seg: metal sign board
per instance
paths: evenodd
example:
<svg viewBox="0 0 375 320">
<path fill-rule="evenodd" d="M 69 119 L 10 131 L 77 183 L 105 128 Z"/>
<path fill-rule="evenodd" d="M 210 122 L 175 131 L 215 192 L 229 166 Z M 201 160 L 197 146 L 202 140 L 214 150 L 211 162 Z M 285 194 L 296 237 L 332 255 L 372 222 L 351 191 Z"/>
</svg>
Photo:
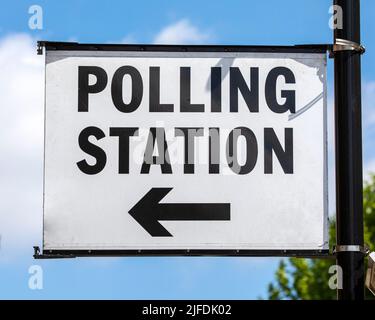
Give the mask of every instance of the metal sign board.
<svg viewBox="0 0 375 320">
<path fill-rule="evenodd" d="M 311 47 L 129 46 L 102 46 L 56 43 L 46 43 L 45 135 L 44 252 L 143 252 L 154 253 L 275 252 L 279 251 L 322 252 L 328 249 L 327 222 L 326 105 L 326 55 L 324 49 Z"/>
</svg>

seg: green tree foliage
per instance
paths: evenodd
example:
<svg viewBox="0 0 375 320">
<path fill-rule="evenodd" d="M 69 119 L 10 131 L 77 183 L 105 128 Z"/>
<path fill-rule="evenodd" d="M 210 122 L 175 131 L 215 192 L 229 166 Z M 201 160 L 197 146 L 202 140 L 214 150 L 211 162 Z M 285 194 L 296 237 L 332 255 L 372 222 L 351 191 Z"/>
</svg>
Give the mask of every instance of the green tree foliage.
<svg viewBox="0 0 375 320">
<path fill-rule="evenodd" d="M 268 289 L 268 298 L 273 300 L 288 299 L 296 300 L 299 299 L 308 300 L 312 299 L 314 300 L 323 299 L 325 300 L 336 299 L 336 291 L 329 288 L 329 279 L 333 274 L 329 274 L 329 268 L 335 264 L 335 260 L 329 259 L 312 259 L 290 258 L 281 260 L 278 268 L 276 272 L 274 282 L 269 284 Z M 372 251 L 375 250 L 375 174 L 365 183 L 363 192 L 365 243 L 369 246 Z M 330 223 L 330 248 L 335 244 L 335 222 Z M 372 295 L 366 288 L 366 298 L 373 299 Z"/>
</svg>

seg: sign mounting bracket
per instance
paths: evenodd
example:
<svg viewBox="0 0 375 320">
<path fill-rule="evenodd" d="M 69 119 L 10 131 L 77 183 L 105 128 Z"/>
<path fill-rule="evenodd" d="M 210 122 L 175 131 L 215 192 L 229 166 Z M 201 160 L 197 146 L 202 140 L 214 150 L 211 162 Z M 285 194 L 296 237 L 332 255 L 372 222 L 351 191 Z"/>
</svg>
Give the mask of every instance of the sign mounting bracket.
<svg viewBox="0 0 375 320">
<path fill-rule="evenodd" d="M 330 53 L 330 58 L 333 58 L 336 52 L 348 51 L 352 51 L 361 55 L 365 53 L 366 51 L 365 47 L 362 45 L 356 42 L 344 39 L 336 39 L 334 44 L 331 46 Z"/>
</svg>

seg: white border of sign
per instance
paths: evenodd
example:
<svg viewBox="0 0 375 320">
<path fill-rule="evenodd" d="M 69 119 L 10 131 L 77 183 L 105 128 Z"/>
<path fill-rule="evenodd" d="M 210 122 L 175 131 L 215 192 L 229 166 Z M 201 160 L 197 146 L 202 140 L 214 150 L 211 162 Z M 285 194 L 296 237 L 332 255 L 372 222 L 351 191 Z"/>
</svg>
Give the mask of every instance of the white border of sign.
<svg viewBox="0 0 375 320">
<path fill-rule="evenodd" d="M 213 56 L 213 52 L 217 52 L 219 57 L 228 56 L 240 56 L 249 52 L 258 52 L 265 53 L 268 57 L 281 52 L 294 53 L 313 53 L 324 54 L 328 48 L 325 46 L 228 46 L 169 46 L 165 45 L 161 46 L 155 45 L 105 45 L 66 43 L 39 42 L 39 51 L 43 47 L 47 50 L 56 50 L 55 55 L 59 55 L 58 51 L 73 51 L 71 56 L 78 56 L 83 54 L 88 50 L 96 50 L 100 51 L 100 56 L 121 56 L 121 51 L 126 51 L 127 56 L 131 56 L 133 51 L 135 55 L 139 55 L 140 50 L 145 57 L 150 54 L 155 57 L 155 52 L 160 52 L 160 56 L 167 57 L 173 53 L 174 58 L 177 52 L 183 56 L 185 52 L 194 52 L 203 57 L 208 55 Z M 328 246 L 319 250 L 211 250 L 160 250 L 156 249 L 148 250 L 51 250 L 43 251 L 43 255 L 39 255 L 38 250 L 36 250 L 36 256 L 43 257 L 101 256 L 130 256 L 145 255 L 149 256 L 160 255 L 170 255 L 175 256 L 186 255 L 190 256 L 201 255 L 226 256 L 302 256 L 306 257 L 315 256 L 326 256 L 328 253 Z M 328 234 L 328 186 L 327 145 L 327 85 L 324 81 L 324 94 L 323 98 L 324 110 L 324 197 L 324 234 Z"/>
</svg>

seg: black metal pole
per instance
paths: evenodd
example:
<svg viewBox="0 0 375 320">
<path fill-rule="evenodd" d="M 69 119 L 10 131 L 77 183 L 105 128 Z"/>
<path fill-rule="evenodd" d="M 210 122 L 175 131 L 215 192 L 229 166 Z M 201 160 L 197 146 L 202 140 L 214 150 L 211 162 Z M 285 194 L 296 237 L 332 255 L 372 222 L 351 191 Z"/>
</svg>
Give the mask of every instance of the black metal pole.
<svg viewBox="0 0 375 320">
<path fill-rule="evenodd" d="M 361 54 L 353 50 L 335 51 L 334 56 L 335 101 L 336 167 L 336 189 L 337 244 L 338 248 L 337 257 L 337 264 L 343 269 L 342 289 L 338 289 L 338 300 L 364 300 L 364 254 L 355 248 L 363 247 L 363 209 L 362 186 L 363 181 L 362 174 L 362 139 L 361 116 L 361 75 L 360 64 Z M 334 4 L 342 7 L 343 17 L 343 29 L 334 29 L 334 39 L 344 39 L 360 44 L 360 0 L 334 0 Z"/>
</svg>

